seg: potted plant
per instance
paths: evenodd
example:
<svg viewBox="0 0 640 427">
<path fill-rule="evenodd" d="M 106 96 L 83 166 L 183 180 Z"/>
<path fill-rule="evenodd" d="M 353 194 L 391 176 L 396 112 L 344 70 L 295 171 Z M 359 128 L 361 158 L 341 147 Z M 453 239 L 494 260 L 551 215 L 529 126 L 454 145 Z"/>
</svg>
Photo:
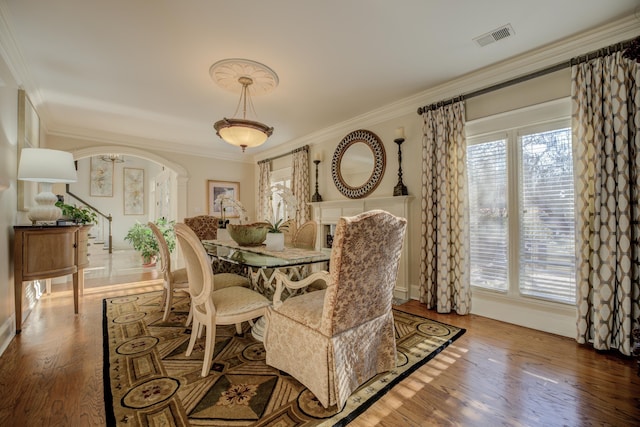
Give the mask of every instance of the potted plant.
<svg viewBox="0 0 640 427">
<path fill-rule="evenodd" d="M 129 229 L 125 239 L 131 243 L 134 249 L 141 254 L 144 265 L 149 266 L 154 265 L 160 249 L 157 241 L 152 231 L 147 224 L 138 222 Z M 176 243 L 173 228 L 175 221 L 168 221 L 164 218 L 160 218 L 154 222 L 162 233 L 167 243 L 169 251 L 172 252 L 175 248 Z"/>
<path fill-rule="evenodd" d="M 97 218 L 97 214 L 92 209 L 83 206 L 79 207 L 72 205 L 66 204 L 62 201 L 58 201 L 55 205 L 61 209 L 63 217 L 67 219 L 76 223 L 88 224 L 92 223 L 96 223 Z"/>
<path fill-rule="evenodd" d="M 272 213 L 271 219 L 264 220 L 267 225 L 268 231 L 265 243 L 268 250 L 279 251 L 284 251 L 284 236 L 281 231 L 289 229 L 285 216 L 285 211 L 289 217 L 295 216 L 296 202 L 295 197 L 290 189 L 280 184 L 276 184 L 271 187 L 270 201 L 273 205 L 273 197 L 277 195 L 278 202 Z"/>
</svg>

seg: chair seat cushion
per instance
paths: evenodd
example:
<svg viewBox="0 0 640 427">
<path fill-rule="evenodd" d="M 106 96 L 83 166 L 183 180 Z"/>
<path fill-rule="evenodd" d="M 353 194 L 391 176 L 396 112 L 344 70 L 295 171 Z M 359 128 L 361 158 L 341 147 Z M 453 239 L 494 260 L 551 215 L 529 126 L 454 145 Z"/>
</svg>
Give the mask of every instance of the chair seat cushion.
<svg viewBox="0 0 640 427">
<path fill-rule="evenodd" d="M 237 274 L 231 273 L 219 273 L 214 275 L 214 290 L 218 290 L 234 286 L 250 287 L 250 279 L 246 277 Z"/>
<path fill-rule="evenodd" d="M 269 306 L 271 303 L 267 298 L 260 294 L 244 287 L 236 286 L 213 291 L 211 297 L 216 309 L 216 316 L 231 316 L 247 312 L 253 310 Z"/>
<path fill-rule="evenodd" d="M 188 283 L 188 277 L 186 268 L 179 268 L 181 269 L 173 270 L 172 273 L 173 279 L 173 283 L 176 284 Z"/>
<path fill-rule="evenodd" d="M 316 291 L 286 299 L 281 306 L 274 310 L 287 317 L 297 322 L 305 325 L 313 329 L 319 329 L 323 311 L 326 289 Z"/>
</svg>

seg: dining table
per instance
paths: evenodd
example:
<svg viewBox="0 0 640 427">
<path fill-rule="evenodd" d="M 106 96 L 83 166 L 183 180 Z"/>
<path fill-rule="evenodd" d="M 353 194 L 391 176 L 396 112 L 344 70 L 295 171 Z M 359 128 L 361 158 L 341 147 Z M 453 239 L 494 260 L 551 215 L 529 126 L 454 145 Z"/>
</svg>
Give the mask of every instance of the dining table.
<svg viewBox="0 0 640 427">
<path fill-rule="evenodd" d="M 331 248 L 318 250 L 290 247 L 286 247 L 281 251 L 268 250 L 264 244 L 255 246 L 241 246 L 232 240 L 202 240 L 203 245 L 210 256 L 221 261 L 239 265 L 247 269 L 248 275 L 251 279 L 253 289 L 272 299 L 275 288 L 275 280 L 274 273 L 278 270 L 283 271 L 291 280 L 299 280 L 305 277 L 309 270 L 309 266 L 328 262 L 331 254 Z"/>
<path fill-rule="evenodd" d="M 226 262 L 242 266 L 251 280 L 251 287 L 271 300 L 275 291 L 276 282 L 275 271 L 282 271 L 290 280 L 299 280 L 305 277 L 311 272 L 312 266 L 317 265 L 316 269 L 321 269 L 330 260 L 331 248 L 325 248 L 318 250 L 290 247 L 286 246 L 283 251 L 275 251 L 267 249 L 265 244 L 254 246 L 242 246 L 232 240 L 202 240 L 202 244 L 209 255 L 220 262 Z M 256 339 L 261 340 L 264 323 L 262 318 L 252 327 L 252 334 Z M 285 298 L 294 294 L 282 295 Z M 304 288 L 298 292 L 305 292 Z"/>
</svg>

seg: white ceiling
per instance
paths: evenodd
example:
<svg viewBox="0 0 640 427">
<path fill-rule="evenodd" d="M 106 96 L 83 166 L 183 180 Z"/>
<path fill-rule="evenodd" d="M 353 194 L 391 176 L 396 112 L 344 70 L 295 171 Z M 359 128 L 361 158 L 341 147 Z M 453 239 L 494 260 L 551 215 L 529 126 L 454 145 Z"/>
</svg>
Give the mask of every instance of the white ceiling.
<svg viewBox="0 0 640 427">
<path fill-rule="evenodd" d="M 225 156 L 236 155 L 240 150 L 220 141 L 211 125 L 224 116 L 233 116 L 239 96 L 217 86 L 209 77 L 208 69 L 214 62 L 228 58 L 245 58 L 266 64 L 278 74 L 281 83 L 271 94 L 253 98 L 258 120 L 276 128 L 273 135 L 264 146 L 250 151 L 259 153 L 424 91 L 471 72 L 531 50 L 633 14 L 640 0 L 485 0 L 327 0 L 317 1 L 283 0 L 260 1 L 170 0 L 0 0 L 0 49 L 38 110 L 43 124 L 50 134 L 71 135 L 133 145 L 138 141 L 154 141 L 161 148 Z M 516 36 L 480 48 L 472 39 L 506 24 L 512 25 Z"/>
</svg>

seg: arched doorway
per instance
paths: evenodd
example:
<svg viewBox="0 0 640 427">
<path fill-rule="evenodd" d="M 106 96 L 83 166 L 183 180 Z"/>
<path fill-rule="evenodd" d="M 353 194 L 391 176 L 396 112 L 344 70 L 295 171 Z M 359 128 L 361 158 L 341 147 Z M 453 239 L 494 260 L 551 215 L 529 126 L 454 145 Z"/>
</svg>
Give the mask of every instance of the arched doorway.
<svg viewBox="0 0 640 427">
<path fill-rule="evenodd" d="M 79 149 L 71 151 L 75 160 L 89 159 L 93 156 L 98 156 L 110 153 L 116 153 L 122 155 L 125 159 L 130 158 L 148 161 L 158 166 L 152 177 L 144 176 L 148 182 L 150 178 L 164 180 L 158 184 L 158 192 L 157 196 L 160 200 L 160 194 L 170 194 L 170 197 L 163 197 L 168 205 L 161 208 L 162 216 L 179 221 L 186 217 L 187 207 L 187 191 L 188 173 L 184 167 L 159 155 L 135 148 L 124 146 L 105 145 Z M 106 213 L 114 215 L 114 224 L 116 215 L 124 215 L 122 209 L 118 209 L 124 202 L 118 198 L 100 200 L 94 197 L 93 201 L 99 201 L 102 206 L 106 205 L 115 208 Z M 143 221 L 156 219 L 155 214 L 159 209 L 155 203 L 148 202 L 146 206 L 144 216 L 133 217 L 121 216 L 121 218 L 130 221 L 132 217 Z M 147 192 L 146 196 L 154 195 L 157 187 L 149 185 L 145 187 Z M 87 181 L 89 178 L 89 172 L 85 171 L 81 174 Z M 170 181 L 171 188 L 165 188 Z M 119 175 L 116 179 L 122 179 Z M 123 182 L 119 182 L 120 187 Z M 122 235 L 122 230 L 118 231 Z"/>
</svg>

